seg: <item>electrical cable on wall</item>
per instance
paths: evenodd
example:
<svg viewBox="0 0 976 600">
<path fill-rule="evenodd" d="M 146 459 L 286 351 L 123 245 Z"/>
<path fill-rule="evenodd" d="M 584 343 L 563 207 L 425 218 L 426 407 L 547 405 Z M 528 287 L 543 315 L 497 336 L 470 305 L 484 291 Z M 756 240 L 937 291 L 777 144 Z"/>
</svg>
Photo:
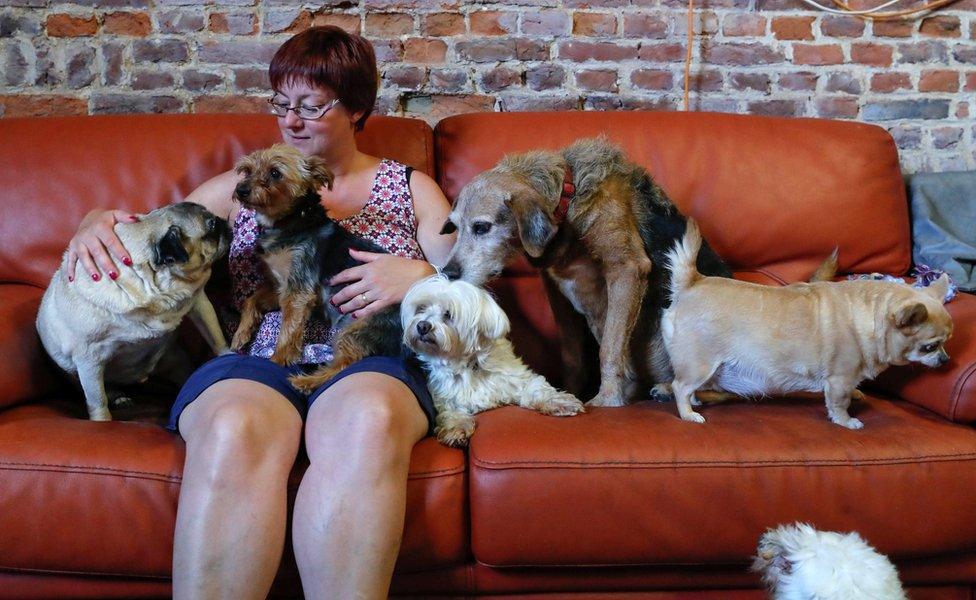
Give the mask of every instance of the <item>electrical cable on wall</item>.
<svg viewBox="0 0 976 600">
<path fill-rule="evenodd" d="M 959 0 L 936 0 L 920 7 L 886 12 L 879 12 L 884 9 L 902 0 L 890 0 L 874 8 L 863 10 L 855 10 L 844 0 L 831 0 L 838 8 L 836 9 L 821 5 L 814 0 L 801 0 L 801 1 L 822 11 L 833 14 L 847 15 L 864 19 L 881 20 L 906 19 L 915 15 L 920 16 L 954 3 Z M 688 22 L 686 59 L 684 81 L 684 112 L 690 111 L 690 74 L 692 58 L 692 47 L 694 35 L 694 0 L 688 0 L 688 7 L 687 16 Z"/>
</svg>

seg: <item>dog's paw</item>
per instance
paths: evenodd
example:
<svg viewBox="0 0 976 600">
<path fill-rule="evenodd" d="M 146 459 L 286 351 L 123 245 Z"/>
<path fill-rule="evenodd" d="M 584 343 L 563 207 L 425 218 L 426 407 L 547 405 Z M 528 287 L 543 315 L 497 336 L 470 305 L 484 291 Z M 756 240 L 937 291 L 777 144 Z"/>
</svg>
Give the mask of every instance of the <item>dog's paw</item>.
<svg viewBox="0 0 976 600">
<path fill-rule="evenodd" d="M 864 428 L 864 423 L 860 420 L 856 418 L 850 417 L 846 418 L 840 417 L 841 418 L 832 419 L 833 422 L 839 425 L 852 430 L 858 430 Z"/>
<path fill-rule="evenodd" d="M 134 406 L 134 401 L 129 396 L 119 395 L 121 396 L 114 397 L 111 402 L 113 408 L 119 409 L 128 408 Z"/>
<path fill-rule="evenodd" d="M 601 392 L 586 403 L 586 407 L 621 407 L 626 404 L 623 398 L 617 394 L 607 393 Z"/>
<path fill-rule="evenodd" d="M 463 447 L 467 446 L 471 436 L 474 431 L 474 426 L 472 422 L 470 428 L 462 425 L 444 428 L 438 427 L 435 431 L 435 435 L 440 442 L 451 447 Z"/>
<path fill-rule="evenodd" d="M 651 399 L 658 402 L 670 402 L 674 400 L 672 389 L 670 384 L 660 383 L 652 387 L 649 394 Z"/>
<path fill-rule="evenodd" d="M 564 392 L 559 392 L 546 402 L 539 405 L 539 412 L 552 416 L 572 416 L 585 412 L 585 407 L 581 401 L 571 394 Z"/>
<path fill-rule="evenodd" d="M 699 413 L 695 411 L 690 411 L 686 414 L 681 415 L 682 420 L 690 422 L 702 424 L 706 422 L 704 417 Z"/>
<path fill-rule="evenodd" d="M 90 420 L 95 421 L 112 421 L 112 415 L 107 407 L 101 407 L 93 409 L 89 409 L 89 416 Z"/>
</svg>

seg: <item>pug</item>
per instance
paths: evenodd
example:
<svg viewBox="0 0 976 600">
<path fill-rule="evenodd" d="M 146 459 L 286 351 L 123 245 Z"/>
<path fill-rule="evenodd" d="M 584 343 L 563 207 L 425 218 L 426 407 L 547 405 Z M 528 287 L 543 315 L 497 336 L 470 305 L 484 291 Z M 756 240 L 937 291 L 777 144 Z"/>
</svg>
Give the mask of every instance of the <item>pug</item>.
<svg viewBox="0 0 976 600">
<path fill-rule="evenodd" d="M 880 281 L 858 281 L 798 283 L 782 287 L 766 286 L 730 279 L 703 276 L 696 268 L 696 258 L 702 242 L 698 227 L 690 220 L 684 237 L 669 254 L 672 302 L 662 317 L 663 339 L 674 369 L 673 391 L 681 419 L 702 424 L 705 419 L 692 408 L 697 390 L 725 391 L 745 397 L 798 392 L 824 393 L 829 421 L 850 429 L 862 429 L 863 422 L 847 413 L 852 398 L 861 397 L 857 385 L 880 374 L 887 366 L 917 363 L 939 368 L 950 360 L 944 345 L 953 332 L 952 319 L 942 304 L 949 284 L 945 276 L 921 291 L 899 283 Z"/>
<path fill-rule="evenodd" d="M 117 223 L 114 230 L 132 257 L 132 266 L 120 268 L 118 279 L 96 282 L 85 276 L 75 276 L 73 283 L 68 280 L 66 253 L 42 299 L 37 319 L 37 329 L 45 349 L 58 366 L 70 375 L 83 391 L 90 419 L 100 421 L 111 420 L 105 384 L 128 384 L 142 382 L 158 367 L 171 346 L 173 334 L 185 315 L 189 315 L 214 353 L 227 352 L 227 342 L 217 320 L 215 310 L 203 291 L 215 262 L 227 254 L 231 234 L 226 221 L 214 215 L 199 204 L 183 202 L 154 210 L 133 223 Z"/>
</svg>

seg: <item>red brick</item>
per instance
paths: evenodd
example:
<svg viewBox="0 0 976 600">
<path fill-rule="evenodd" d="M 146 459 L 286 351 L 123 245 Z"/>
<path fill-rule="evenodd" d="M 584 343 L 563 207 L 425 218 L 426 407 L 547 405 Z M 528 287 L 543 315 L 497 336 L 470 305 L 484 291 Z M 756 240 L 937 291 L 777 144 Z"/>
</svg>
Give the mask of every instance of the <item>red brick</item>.
<svg viewBox="0 0 976 600">
<path fill-rule="evenodd" d="M 17 94 L 0 96 L 0 115 L 6 118 L 21 117 L 74 116 L 88 114 L 88 103 L 83 99 L 65 96 L 51 95 L 36 95 Z"/>
<path fill-rule="evenodd" d="M 815 100 L 815 104 L 818 116 L 826 118 L 855 118 L 859 110 L 859 106 L 857 98 L 847 97 L 819 97 Z"/>
<path fill-rule="evenodd" d="M 526 11 L 522 15 L 521 33 L 530 36 L 564 36 L 570 32 L 572 24 L 570 15 L 564 11 L 556 10 L 548 10 L 546 11 Z"/>
<path fill-rule="evenodd" d="M 673 74 L 669 71 L 649 69 L 640 69 L 634 71 L 631 76 L 631 84 L 638 88 L 653 90 L 667 90 L 672 88 L 673 84 Z"/>
<path fill-rule="evenodd" d="M 652 62 L 682 62 L 685 58 L 686 51 L 683 45 L 670 43 L 658 44 L 650 44 L 642 43 L 638 51 L 638 58 L 643 61 Z"/>
<path fill-rule="evenodd" d="M 138 12 L 113 12 L 115 13 L 105 13 L 102 28 L 103 33 L 126 36 L 143 37 L 152 33 L 152 25 L 148 13 Z"/>
<path fill-rule="evenodd" d="M 858 37 L 862 36 L 865 30 L 865 22 L 861 19 L 851 16 L 838 16 L 828 15 L 823 17 L 820 26 L 820 31 L 823 36 L 836 37 Z"/>
<path fill-rule="evenodd" d="M 502 61 L 515 59 L 517 54 L 516 42 L 509 38 L 489 38 L 485 39 L 467 39 L 456 43 L 455 50 L 459 59 L 472 62 L 481 63 Z"/>
<path fill-rule="evenodd" d="M 930 70 L 928 71 L 923 71 L 920 78 L 918 89 L 922 92 L 956 92 L 959 88 L 959 72 L 946 70 Z"/>
<path fill-rule="evenodd" d="M 819 77 L 816 73 L 808 72 L 794 72 L 790 73 L 784 73 L 779 76 L 778 83 L 779 88 L 792 91 L 812 91 L 816 89 L 817 84 Z"/>
<path fill-rule="evenodd" d="M 668 27 L 668 22 L 666 18 L 661 16 L 637 13 L 639 14 L 628 14 L 624 16 L 623 28 L 624 36 L 630 38 L 646 38 L 661 39 L 667 37 Z"/>
<path fill-rule="evenodd" d="M 624 46 L 609 42 L 590 42 L 573 41 L 559 43 L 559 57 L 578 62 L 590 60 L 605 61 L 617 61 L 637 58 L 637 46 Z"/>
<path fill-rule="evenodd" d="M 722 31 L 725 36 L 732 37 L 754 36 L 759 37 L 765 35 L 767 19 L 765 17 L 753 14 L 746 13 L 744 14 L 732 14 L 726 15 L 722 23 Z"/>
<path fill-rule="evenodd" d="M 815 17 L 775 17 L 771 23 L 771 30 L 776 38 L 782 40 L 813 40 L 812 25 Z"/>
<path fill-rule="evenodd" d="M 892 20 L 890 21 L 873 21 L 872 26 L 873 32 L 875 36 L 886 37 L 911 37 L 914 27 L 914 21 L 908 21 Z"/>
<path fill-rule="evenodd" d="M 265 96 L 254 97 L 235 95 L 233 96 L 201 96 L 193 99 L 193 113 L 267 113 L 267 102 Z"/>
<path fill-rule="evenodd" d="M 576 73 L 576 82 L 578 87 L 585 90 L 594 91 L 617 92 L 619 88 L 617 84 L 618 74 L 616 70 L 584 70 Z"/>
<path fill-rule="evenodd" d="M 722 72 L 714 69 L 691 74 L 689 85 L 690 91 L 703 92 L 716 92 L 724 90 L 724 82 Z"/>
<path fill-rule="evenodd" d="M 488 92 L 495 92 L 520 84 L 522 80 L 522 75 L 521 71 L 502 66 L 488 70 L 482 75 L 480 80 L 482 89 Z"/>
<path fill-rule="evenodd" d="M 472 34 L 487 35 L 503 35 L 517 32 L 517 24 L 518 14 L 514 12 L 479 11 L 470 13 L 470 26 Z"/>
<path fill-rule="evenodd" d="M 844 62 L 843 49 L 838 45 L 823 45 L 793 44 L 793 64 L 826 65 L 840 64 Z"/>
<path fill-rule="evenodd" d="M 87 17 L 81 17 L 65 14 L 53 14 L 47 16 L 46 23 L 46 29 L 48 37 L 72 37 L 93 36 L 98 30 L 98 21 L 96 15 L 91 15 Z"/>
<path fill-rule="evenodd" d="M 976 91 L 976 72 L 972 72 L 966 74 L 965 78 L 964 91 Z"/>
<path fill-rule="evenodd" d="M 383 79 L 402 89 L 415 90 L 422 86 L 426 79 L 426 68 L 403 65 L 389 67 L 383 71 Z"/>
<path fill-rule="evenodd" d="M 953 16 L 940 16 L 928 17 L 922 21 L 919 29 L 919 33 L 926 36 L 945 37 L 957 38 L 961 36 L 960 22 L 958 18 Z"/>
<path fill-rule="evenodd" d="M 311 26 L 333 25 L 351 33 L 360 33 L 360 16 L 357 14 L 349 14 L 325 12 L 313 14 Z"/>
<path fill-rule="evenodd" d="M 491 96 L 470 94 L 454 95 L 420 95 L 407 98 L 405 108 L 407 113 L 421 116 L 429 121 L 435 122 L 440 119 L 451 115 L 478 112 L 489 112 L 494 109 L 495 99 Z"/>
<path fill-rule="evenodd" d="M 414 32 L 413 17 L 409 15 L 400 13 L 367 13 L 365 21 L 365 32 L 367 36 L 384 37 L 396 37 Z"/>
<path fill-rule="evenodd" d="M 214 13 L 210 14 L 209 30 L 215 33 L 229 33 L 235 35 L 253 35 L 257 33 L 258 26 L 258 22 L 253 13 Z"/>
<path fill-rule="evenodd" d="M 465 26 L 464 15 L 457 13 L 433 13 L 426 16 L 424 22 L 424 31 L 426 35 L 436 37 L 444 37 L 465 34 Z"/>
<path fill-rule="evenodd" d="M 966 102 L 960 102 L 957 106 L 956 113 L 956 117 L 960 119 L 967 119 L 970 115 L 969 104 Z"/>
<path fill-rule="evenodd" d="M 890 46 L 872 43 L 856 43 L 851 45 L 851 58 L 852 62 L 877 66 L 891 66 L 893 58 L 893 48 Z"/>
<path fill-rule="evenodd" d="M 899 72 L 875 73 L 871 79 L 871 83 L 870 87 L 871 91 L 887 93 L 899 90 L 909 90 L 912 86 L 909 73 Z"/>
<path fill-rule="evenodd" d="M 434 39 L 430 40 L 422 38 L 410 38 L 404 42 L 404 56 L 403 60 L 406 62 L 429 63 L 442 63 L 445 61 L 447 46 L 442 40 Z"/>
<path fill-rule="evenodd" d="M 762 73 L 738 72 L 740 73 L 733 73 L 730 78 L 730 82 L 733 88 L 737 90 L 755 90 L 765 92 L 769 92 L 770 82 L 769 75 Z"/>
<path fill-rule="evenodd" d="M 590 13 L 576 12 L 573 16 L 573 35 L 593 37 L 610 36 L 616 34 L 617 24 L 617 20 L 615 15 L 606 13 Z"/>
<path fill-rule="evenodd" d="M 803 108 L 801 102 L 790 100 L 767 100 L 763 101 L 750 102 L 748 105 L 748 112 L 752 114 L 776 116 L 796 116 L 803 113 Z"/>
<path fill-rule="evenodd" d="M 727 44 L 717 44 L 705 47 L 702 52 L 705 61 L 711 64 L 749 66 L 763 64 L 779 63 L 785 61 L 785 56 L 779 50 L 775 50 L 766 45 L 758 43 L 747 44 L 733 43 Z"/>
</svg>

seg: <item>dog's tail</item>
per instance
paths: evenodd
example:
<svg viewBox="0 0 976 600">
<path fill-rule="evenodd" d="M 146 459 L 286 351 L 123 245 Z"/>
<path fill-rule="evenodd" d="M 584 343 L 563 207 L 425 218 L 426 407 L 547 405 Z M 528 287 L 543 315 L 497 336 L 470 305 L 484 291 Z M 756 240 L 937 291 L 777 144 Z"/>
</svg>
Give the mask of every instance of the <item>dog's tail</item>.
<svg viewBox="0 0 976 600">
<path fill-rule="evenodd" d="M 671 273 L 671 282 L 670 286 L 672 302 L 676 301 L 682 292 L 692 286 L 695 282 L 703 277 L 696 267 L 697 259 L 702 243 L 702 238 L 696 222 L 689 218 L 686 224 L 686 230 L 683 237 L 667 255 L 668 267 Z"/>
<path fill-rule="evenodd" d="M 832 280 L 836 276 L 838 269 L 838 260 L 839 250 L 835 247 L 834 251 L 820 265 L 808 280 L 809 282 L 828 281 Z"/>
</svg>

